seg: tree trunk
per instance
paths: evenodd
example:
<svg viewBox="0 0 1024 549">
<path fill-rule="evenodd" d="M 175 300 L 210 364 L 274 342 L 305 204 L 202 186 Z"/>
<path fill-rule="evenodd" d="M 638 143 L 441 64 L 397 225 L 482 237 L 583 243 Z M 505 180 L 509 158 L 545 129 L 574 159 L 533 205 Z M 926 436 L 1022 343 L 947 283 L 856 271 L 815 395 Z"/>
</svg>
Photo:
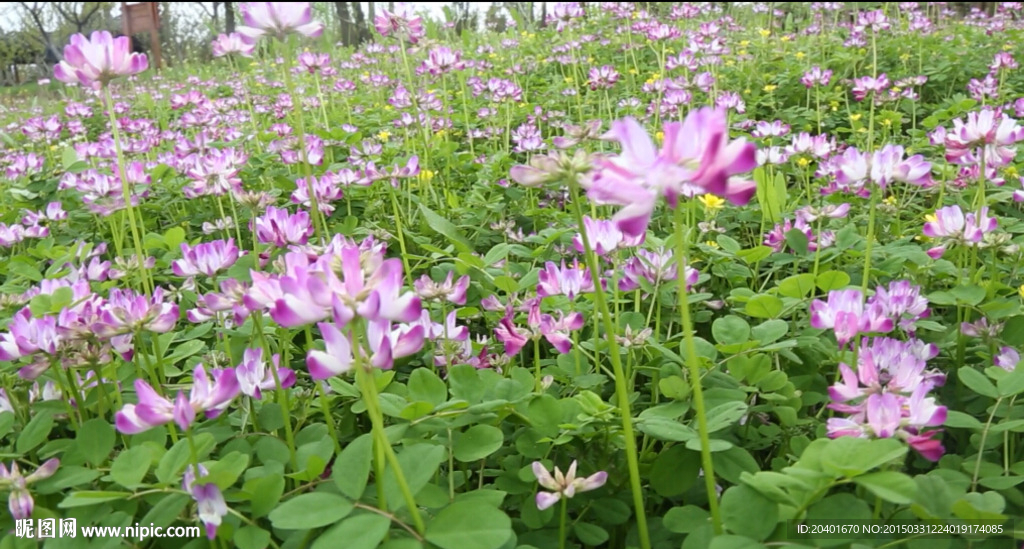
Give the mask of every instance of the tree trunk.
<svg viewBox="0 0 1024 549">
<path fill-rule="evenodd" d="M 231 33 L 235 31 L 236 25 L 235 13 L 234 9 L 233 2 L 228 1 L 224 2 L 225 14 L 225 30 L 227 33 Z"/>
<path fill-rule="evenodd" d="M 352 33 L 352 25 L 353 25 L 347 2 L 334 2 L 336 12 L 339 22 L 339 29 L 341 41 L 344 46 L 353 46 Z"/>
<path fill-rule="evenodd" d="M 353 17 L 354 26 L 353 39 L 353 45 L 357 45 L 370 38 L 371 34 L 361 7 L 360 2 L 351 2 L 351 10 Z"/>
</svg>

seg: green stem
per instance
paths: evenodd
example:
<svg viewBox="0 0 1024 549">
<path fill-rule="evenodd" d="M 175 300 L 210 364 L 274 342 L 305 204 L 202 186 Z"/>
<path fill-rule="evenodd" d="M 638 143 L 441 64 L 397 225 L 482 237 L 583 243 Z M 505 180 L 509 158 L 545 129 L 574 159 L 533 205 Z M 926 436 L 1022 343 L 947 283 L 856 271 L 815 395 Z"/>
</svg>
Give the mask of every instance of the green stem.
<svg viewBox="0 0 1024 549">
<path fill-rule="evenodd" d="M 651 549 L 639 469 L 637 446 L 632 417 L 626 380 L 621 361 L 618 343 L 616 339 L 616 329 L 607 304 L 600 278 L 600 270 L 586 231 L 580 232 L 584 247 L 585 255 L 595 290 L 595 299 L 604 327 L 614 374 L 616 394 L 621 418 L 630 483 L 637 523 L 637 528 L 641 549 Z M 578 181 L 573 177 L 569 182 L 570 193 L 578 227 L 584 227 Z"/>
<path fill-rule="evenodd" d="M 675 225 L 678 295 L 686 357 L 693 397 L 693 405 L 698 424 L 699 437 L 701 444 L 701 460 L 704 473 L 708 501 L 715 535 L 723 534 L 722 519 L 719 510 L 710 445 L 710 438 L 700 373 L 699 359 L 696 349 L 693 326 L 688 302 L 685 278 L 686 257 L 689 237 L 683 219 L 682 208 L 677 205 L 675 212 Z"/>
<path fill-rule="evenodd" d="M 382 412 L 379 406 L 379 398 L 373 374 L 372 366 L 364 363 L 354 330 L 351 335 L 357 383 L 363 395 L 376 443 L 381 448 L 401 490 L 417 531 L 422 535 L 425 531 L 425 526 L 413 495 L 385 431 Z M 383 476 L 376 481 L 383 485 Z"/>
<path fill-rule="evenodd" d="M 109 86 L 104 86 L 104 90 L 117 159 L 118 172 L 121 182 L 123 197 L 135 248 L 137 265 L 144 289 L 148 294 L 152 294 L 153 290 L 152 282 L 149 277 L 149 273 L 144 264 L 145 251 L 143 247 L 139 230 L 135 217 L 135 210 L 132 204 L 130 185 L 125 170 L 125 163 L 120 136 L 120 132 L 114 111 L 114 103 Z"/>
<path fill-rule="evenodd" d="M 875 227 L 877 204 L 877 191 L 872 187 L 870 187 L 870 196 L 868 228 L 866 240 L 862 280 L 862 292 L 866 294 L 870 278 L 871 258 L 873 243 L 875 235 Z"/>
<path fill-rule="evenodd" d="M 561 499 L 560 510 L 559 537 L 559 549 L 565 549 L 566 545 L 566 535 L 567 513 L 567 505 L 568 497 L 563 494 Z"/>
</svg>

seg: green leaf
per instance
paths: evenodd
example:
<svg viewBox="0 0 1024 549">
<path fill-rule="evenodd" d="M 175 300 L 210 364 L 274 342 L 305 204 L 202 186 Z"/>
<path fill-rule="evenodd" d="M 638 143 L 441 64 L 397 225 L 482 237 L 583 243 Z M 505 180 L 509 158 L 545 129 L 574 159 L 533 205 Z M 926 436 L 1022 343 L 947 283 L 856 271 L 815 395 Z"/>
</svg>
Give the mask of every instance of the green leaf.
<svg viewBox="0 0 1024 549">
<path fill-rule="evenodd" d="M 65 171 L 70 169 L 78 160 L 78 156 L 76 151 L 74 147 L 68 145 L 63 149 L 61 157 L 62 161 L 62 166 Z"/>
<path fill-rule="evenodd" d="M 824 292 L 841 289 L 847 286 L 850 282 L 850 277 L 846 272 L 831 270 L 819 274 L 816 281 L 817 287 Z"/>
<path fill-rule="evenodd" d="M 427 527 L 425 535 L 426 540 L 442 549 L 497 549 L 503 546 L 513 534 L 509 517 L 500 510 L 470 502 L 456 502 L 443 509 Z"/>
<path fill-rule="evenodd" d="M 717 241 L 721 248 L 726 251 L 732 254 L 736 254 L 741 250 L 741 246 L 738 241 L 730 237 L 720 233 L 717 237 Z"/>
<path fill-rule="evenodd" d="M 960 368 L 957 372 L 959 380 L 967 387 L 976 393 L 985 396 L 998 399 L 999 393 L 995 385 L 983 374 L 974 369 L 973 367 L 966 366 Z"/>
<path fill-rule="evenodd" d="M 901 458 L 907 453 L 907 446 L 899 440 L 892 438 L 871 440 L 851 437 L 840 437 L 833 440 L 826 441 L 821 457 L 821 466 L 823 471 L 848 477 L 855 477 L 876 468 Z"/>
<path fill-rule="evenodd" d="M 209 474 L 204 478 L 203 484 L 214 482 L 221 490 L 225 490 L 232 486 L 246 469 L 249 463 L 250 456 L 244 453 L 233 451 L 222 457 L 217 461 L 208 467 Z"/>
<path fill-rule="evenodd" d="M 917 492 L 917 486 L 911 476 L 895 471 L 885 471 L 858 476 L 853 481 L 866 488 L 877 496 L 892 503 L 901 504 L 911 503 L 915 499 Z"/>
<path fill-rule="evenodd" d="M 188 439 L 181 439 L 164 454 L 157 466 L 155 473 L 157 478 L 161 483 L 168 484 L 178 481 L 178 476 L 184 469 L 191 459 L 191 453 Z M 203 459 L 215 447 L 215 441 L 213 435 L 209 433 L 199 433 L 194 439 L 198 459 Z"/>
<path fill-rule="evenodd" d="M 113 449 L 115 442 L 115 432 L 113 426 L 103 418 L 94 418 L 82 423 L 76 435 L 76 444 L 83 457 L 92 465 L 98 465 L 104 462 Z"/>
<path fill-rule="evenodd" d="M 271 538 L 270 532 L 256 526 L 245 525 L 235 531 L 233 538 L 234 545 L 240 549 L 263 549 L 268 546 Z"/>
<path fill-rule="evenodd" d="M 947 411 L 947 418 L 943 425 L 946 427 L 974 429 L 980 429 L 983 427 L 983 423 L 979 420 L 963 412 L 952 410 Z"/>
<path fill-rule="evenodd" d="M 996 490 L 1009 490 L 1024 481 L 1024 476 L 995 476 L 980 479 L 978 483 L 985 487 Z"/>
<path fill-rule="evenodd" d="M 285 486 L 285 480 L 283 476 L 279 475 L 270 475 L 251 479 L 245 483 L 244 490 L 252 494 L 251 501 L 251 514 L 252 518 L 258 518 L 266 515 L 272 511 L 277 505 L 283 495 Z"/>
<path fill-rule="evenodd" d="M 638 419 L 636 425 L 638 430 L 658 440 L 677 442 L 683 442 L 697 437 L 697 432 L 688 426 L 683 424 L 676 420 L 655 416 Z"/>
<path fill-rule="evenodd" d="M 737 485 L 726 490 L 721 499 L 721 511 L 724 524 L 729 531 L 754 538 L 758 540 L 764 540 L 774 531 L 779 519 L 779 513 L 778 504 L 747 485 Z"/>
<path fill-rule="evenodd" d="M 577 538 L 587 546 L 597 546 L 606 542 L 609 538 L 608 532 L 603 528 L 597 525 L 582 522 L 578 522 L 573 526 L 573 530 Z"/>
<path fill-rule="evenodd" d="M 462 462 L 471 462 L 485 458 L 500 449 L 504 441 L 504 437 L 501 429 L 488 425 L 475 425 L 464 432 L 455 440 L 453 450 L 455 459 Z"/>
<path fill-rule="evenodd" d="M 791 276 L 783 280 L 778 285 L 779 293 L 784 296 L 798 299 L 802 299 L 808 295 L 814 290 L 815 284 L 814 274 L 808 273 Z"/>
<path fill-rule="evenodd" d="M 776 341 L 787 333 L 789 329 L 789 325 L 785 320 L 773 319 L 762 322 L 758 325 L 753 327 L 751 331 L 751 335 L 753 339 L 759 341 L 762 345 L 766 345 Z"/>
<path fill-rule="evenodd" d="M 366 487 L 371 466 L 373 441 L 371 434 L 367 433 L 360 436 L 347 445 L 338 456 L 332 468 L 332 474 L 335 484 L 343 494 L 353 499 L 360 499 Z"/>
<path fill-rule="evenodd" d="M 424 488 L 434 476 L 447 454 L 445 447 L 438 445 L 423 443 L 408 447 L 398 455 L 398 461 L 410 490 L 414 495 Z M 385 498 L 392 510 L 402 509 L 406 503 L 393 471 L 389 465 L 385 473 L 384 484 Z"/>
<path fill-rule="evenodd" d="M 710 545 L 708 545 L 708 549 L 762 549 L 765 547 L 757 541 L 743 536 L 733 535 L 726 534 L 714 537 L 711 541 Z"/>
<path fill-rule="evenodd" d="M 1024 392 L 1024 368 L 1017 368 L 1001 379 L 998 380 L 997 384 L 998 392 L 1001 397 L 1009 397 Z"/>
<path fill-rule="evenodd" d="M 985 298 L 986 290 L 980 286 L 974 285 L 962 285 L 954 288 L 949 292 L 959 301 L 971 305 L 977 305 Z"/>
<path fill-rule="evenodd" d="M 373 549 L 377 547 L 387 534 L 391 523 L 388 518 L 378 514 L 368 513 L 350 517 L 329 529 L 317 538 L 311 549 L 333 549 L 342 547 L 346 549 Z"/>
<path fill-rule="evenodd" d="M 163 238 L 165 244 L 170 251 L 174 252 L 178 250 L 185 239 L 186 233 L 182 227 L 175 226 L 170 228 L 164 233 Z"/>
<path fill-rule="evenodd" d="M 17 438 L 16 445 L 17 452 L 24 454 L 35 448 L 46 440 L 50 433 L 54 425 L 53 414 L 48 411 L 44 410 L 37 413 L 28 423 Z"/>
<path fill-rule="evenodd" d="M 275 528 L 294 530 L 307 530 L 324 526 L 337 522 L 349 514 L 354 508 L 352 503 L 339 495 L 323 492 L 315 492 L 303 494 L 288 500 L 280 505 L 269 514 L 269 518 Z"/>
<path fill-rule="evenodd" d="M 122 451 L 112 463 L 110 473 L 111 477 L 115 482 L 128 489 L 134 489 L 140 486 L 152 462 L 152 453 L 143 446 L 135 446 L 135 447 Z"/>
<path fill-rule="evenodd" d="M 493 282 L 496 287 L 507 294 L 512 294 L 517 292 L 519 288 L 519 282 L 513 277 L 502 275 L 494 278 Z"/>
<path fill-rule="evenodd" d="M 666 530 L 674 533 L 687 534 L 702 526 L 709 524 L 710 516 L 709 512 L 701 508 L 694 505 L 688 505 L 680 507 L 674 507 L 667 512 L 663 518 L 663 525 Z"/>
<path fill-rule="evenodd" d="M 785 233 L 785 239 L 788 246 L 798 255 L 806 255 L 808 252 L 809 244 L 809 240 L 806 234 L 801 229 L 792 229 Z M 813 284 L 813 273 L 811 276 Z"/>
<path fill-rule="evenodd" d="M 747 408 L 747 404 L 742 401 L 731 401 L 716 406 L 707 412 L 707 422 L 708 432 L 712 433 L 727 428 L 739 420 L 746 414 Z"/>
<path fill-rule="evenodd" d="M 701 469 L 700 454 L 690 450 L 681 445 L 676 445 L 660 452 L 656 459 L 650 473 L 650 483 L 656 493 L 664 497 L 674 497 L 682 494 L 694 486 L 697 481 L 699 472 Z"/>
<path fill-rule="evenodd" d="M 409 378 L 408 384 L 409 396 L 412 401 L 425 401 L 437 406 L 447 401 L 447 387 L 444 382 L 434 373 L 428 368 L 415 368 Z"/>
<path fill-rule="evenodd" d="M 773 318 L 777 316 L 781 313 L 783 307 L 783 303 L 779 298 L 769 295 L 756 295 L 749 300 L 744 309 L 746 314 L 752 317 L 759 318 Z"/>
<path fill-rule="evenodd" d="M 474 250 L 472 245 L 465 236 L 461 234 L 457 227 L 448 220 L 421 203 L 418 208 L 431 229 L 446 238 L 462 252 L 472 253 Z"/>
<path fill-rule="evenodd" d="M 63 509 L 80 507 L 96 505 L 112 501 L 124 499 L 133 494 L 129 492 L 97 491 L 74 492 L 58 504 L 58 507 Z"/>
<path fill-rule="evenodd" d="M 734 315 L 729 315 L 715 320 L 712 325 L 712 333 L 717 343 L 724 344 L 736 344 L 748 342 L 750 338 L 751 329 L 748 323 L 743 319 Z"/>
</svg>

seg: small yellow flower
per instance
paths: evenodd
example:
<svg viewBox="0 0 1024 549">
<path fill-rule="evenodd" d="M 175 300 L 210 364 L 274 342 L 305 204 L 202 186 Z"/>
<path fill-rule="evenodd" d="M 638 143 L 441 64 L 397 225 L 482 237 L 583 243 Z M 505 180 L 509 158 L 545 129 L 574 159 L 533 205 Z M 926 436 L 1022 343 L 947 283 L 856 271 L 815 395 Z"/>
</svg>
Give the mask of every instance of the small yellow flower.
<svg viewBox="0 0 1024 549">
<path fill-rule="evenodd" d="M 737 55 L 742 56 L 744 56 L 748 54 L 748 51 L 745 49 L 740 49 L 739 51 L 738 49 Z"/>
<path fill-rule="evenodd" d="M 593 64 L 594 62 L 594 58 L 592 57 L 588 57 L 587 59 L 587 63 L 589 64 Z"/>
<path fill-rule="evenodd" d="M 432 180 L 435 174 L 430 170 L 426 169 L 421 171 L 419 175 L 419 179 L 423 181 L 428 181 Z"/>
<path fill-rule="evenodd" d="M 634 19 L 638 19 L 639 17 L 639 12 L 633 12 L 632 14 L 632 18 Z"/>
<path fill-rule="evenodd" d="M 900 56 L 900 60 L 903 62 L 907 62 L 910 58 L 911 57 L 909 53 L 905 53 L 901 55 Z"/>
<path fill-rule="evenodd" d="M 856 114 L 851 114 L 850 117 L 851 121 L 857 121 L 861 119 L 862 117 L 862 113 L 854 113 Z"/>
<path fill-rule="evenodd" d="M 797 165 L 802 168 L 806 168 L 810 165 L 810 161 L 807 157 L 802 157 L 797 160 Z"/>
<path fill-rule="evenodd" d="M 760 36 L 765 37 L 765 38 L 771 35 L 771 31 L 767 29 L 760 29 L 759 32 Z"/>
<path fill-rule="evenodd" d="M 698 201 L 702 204 L 707 212 L 712 213 L 724 208 L 725 200 L 713 194 L 705 194 L 698 197 Z"/>
<path fill-rule="evenodd" d="M 384 142 L 387 142 L 390 136 L 390 132 L 383 130 L 377 134 L 377 138 Z"/>
<path fill-rule="evenodd" d="M 897 201 L 895 196 L 894 195 L 890 195 L 883 200 L 884 204 L 888 205 L 889 206 L 895 206 Z"/>
<path fill-rule="evenodd" d="M 830 107 L 833 112 L 837 111 L 839 107 L 839 102 L 834 100 L 830 102 Z"/>
<path fill-rule="evenodd" d="M 884 119 L 881 121 L 881 125 L 885 127 L 891 127 L 892 123 L 892 120 L 890 119 Z"/>
<path fill-rule="evenodd" d="M 860 133 L 867 133 L 867 129 L 866 127 L 862 127 L 857 130 L 859 134 Z"/>
<path fill-rule="evenodd" d="M 53 151 L 57 149 L 57 146 L 55 145 L 51 145 L 50 147 L 50 151 Z"/>
<path fill-rule="evenodd" d="M 743 40 L 738 44 L 742 47 L 746 47 L 749 46 L 750 42 L 749 40 Z"/>
<path fill-rule="evenodd" d="M 1022 299 L 1024 299 L 1024 285 L 1023 285 L 1018 288 L 1018 292 Z"/>
<path fill-rule="evenodd" d="M 743 94 L 746 95 L 747 95 L 751 94 L 751 90 L 748 88 L 747 88 L 743 90 Z"/>
<path fill-rule="evenodd" d="M 497 54 L 492 52 L 487 56 L 491 59 L 494 59 L 498 57 L 498 55 Z"/>
<path fill-rule="evenodd" d="M 528 36 L 528 32 L 526 31 L 522 31 L 521 30 L 520 35 L 524 37 Z"/>
<path fill-rule="evenodd" d="M 564 80 L 567 83 L 572 83 L 574 80 L 574 78 L 572 77 L 565 77 Z"/>
<path fill-rule="evenodd" d="M 1006 178 L 1016 179 L 1019 175 L 1017 168 L 1012 165 L 1004 170 L 1004 175 L 1005 173 Z"/>
<path fill-rule="evenodd" d="M 384 105 L 383 108 L 384 110 L 389 111 L 393 109 L 394 108 L 390 105 Z"/>
<path fill-rule="evenodd" d="M 638 73 L 637 69 L 633 68 L 631 68 L 627 71 L 631 74 L 634 75 L 638 74 Z"/>
<path fill-rule="evenodd" d="M 783 42 L 789 42 L 791 38 L 788 36 L 783 36 L 779 39 Z"/>
<path fill-rule="evenodd" d="M 777 89 L 777 85 L 768 84 L 770 85 L 766 85 L 763 87 L 763 91 L 767 93 L 771 93 Z"/>
<path fill-rule="evenodd" d="M 725 66 L 729 66 L 730 67 L 735 65 L 735 60 L 731 59 L 729 59 L 724 62 Z"/>
<path fill-rule="evenodd" d="M 718 248 L 720 247 L 718 243 L 714 241 L 709 240 L 705 242 L 706 245 L 713 248 Z"/>
<path fill-rule="evenodd" d="M 446 136 L 447 132 L 443 129 L 442 129 L 435 132 L 435 136 L 436 136 L 443 139 Z"/>
<path fill-rule="evenodd" d="M 795 55 L 796 59 L 801 60 L 805 57 L 805 53 L 801 51 L 799 51 L 795 53 Z"/>
<path fill-rule="evenodd" d="M 655 135 L 656 138 L 660 145 L 664 138 L 664 132 L 660 131 L 657 131 Z"/>
</svg>

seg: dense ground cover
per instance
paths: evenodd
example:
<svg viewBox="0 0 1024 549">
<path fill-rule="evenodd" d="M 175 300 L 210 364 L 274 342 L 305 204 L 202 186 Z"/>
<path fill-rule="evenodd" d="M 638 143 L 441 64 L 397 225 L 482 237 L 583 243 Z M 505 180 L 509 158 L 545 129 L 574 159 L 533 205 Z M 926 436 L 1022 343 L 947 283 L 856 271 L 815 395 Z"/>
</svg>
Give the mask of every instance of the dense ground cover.
<svg viewBox="0 0 1024 549">
<path fill-rule="evenodd" d="M 0 198 L 0 298 L 5 326 L 0 333 L 0 490 L 10 494 L 0 548 L 34 545 L 16 519 L 76 518 L 78 526 L 203 525 L 208 539 L 148 539 L 141 546 L 414 548 L 872 546 L 967 546 L 967 538 L 904 529 L 898 536 L 800 536 L 795 527 L 825 520 L 970 527 L 973 547 L 1008 547 L 1009 519 L 1022 516 L 1024 469 L 1024 368 L 1017 368 L 1024 339 L 1021 191 L 1015 144 L 1024 138 L 1019 53 L 1021 3 L 1001 3 L 993 15 L 951 13 L 942 4 L 888 3 L 872 11 L 852 11 L 839 3 L 731 6 L 684 2 L 654 15 L 630 4 L 558 4 L 547 27 L 462 35 L 403 12 L 377 18 L 378 40 L 353 52 L 331 47 L 303 4 L 246 4 L 244 33 L 215 40 L 216 63 L 153 74 L 144 58 L 104 34 L 74 37 L 56 71 L 61 99 L 22 102 L 5 111 Z M 85 540 L 59 537 L 45 546 L 82 546 Z M 95 539 L 92 546 L 120 546 L 121 539 Z"/>
</svg>

